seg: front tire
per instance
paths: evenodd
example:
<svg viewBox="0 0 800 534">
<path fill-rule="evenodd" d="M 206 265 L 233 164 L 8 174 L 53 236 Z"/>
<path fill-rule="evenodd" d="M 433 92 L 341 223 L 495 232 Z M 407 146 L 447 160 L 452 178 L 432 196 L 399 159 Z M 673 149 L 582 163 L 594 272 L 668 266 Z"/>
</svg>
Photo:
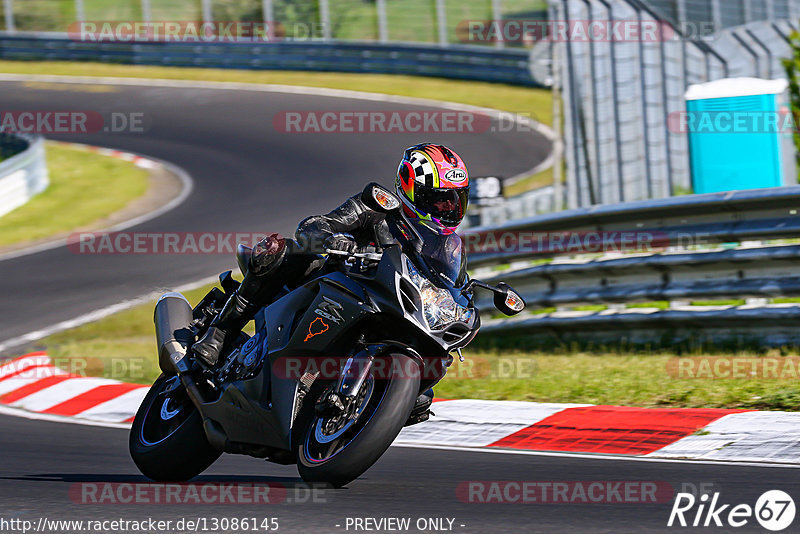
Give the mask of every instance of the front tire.
<svg viewBox="0 0 800 534">
<path fill-rule="evenodd" d="M 357 409 L 358 417 L 351 422 L 330 428 L 330 421 L 315 412 L 316 401 L 331 392 L 336 386 L 336 380 L 316 380 L 305 398 L 294 424 L 293 449 L 296 453 L 298 471 L 305 482 L 325 482 L 338 488 L 356 479 L 379 459 L 395 439 L 407 420 L 416 400 L 420 385 L 419 367 L 416 360 L 404 354 L 397 353 L 384 356 L 385 369 L 391 369 L 391 376 L 369 377 L 362 388 L 363 399 L 359 401 Z"/>
<path fill-rule="evenodd" d="M 162 374 L 155 382 L 145 397 L 134 419 L 129 437 L 129 447 L 131 456 L 141 473 L 154 481 L 185 481 L 195 477 L 212 464 L 222 454 L 209 444 L 203 429 L 201 416 L 188 397 L 177 376 L 168 377 Z"/>
</svg>

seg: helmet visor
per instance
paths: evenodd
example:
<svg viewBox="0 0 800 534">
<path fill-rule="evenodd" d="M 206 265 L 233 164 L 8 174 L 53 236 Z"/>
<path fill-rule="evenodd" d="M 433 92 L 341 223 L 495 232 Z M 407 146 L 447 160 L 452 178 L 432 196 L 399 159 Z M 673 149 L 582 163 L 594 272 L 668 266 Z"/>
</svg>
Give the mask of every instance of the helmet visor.
<svg viewBox="0 0 800 534">
<path fill-rule="evenodd" d="M 454 189 L 442 189 L 416 185 L 414 196 L 414 204 L 421 211 L 440 221 L 443 224 L 447 226 L 458 226 L 461 222 L 465 214 L 468 205 L 469 191 L 469 187 Z"/>
</svg>

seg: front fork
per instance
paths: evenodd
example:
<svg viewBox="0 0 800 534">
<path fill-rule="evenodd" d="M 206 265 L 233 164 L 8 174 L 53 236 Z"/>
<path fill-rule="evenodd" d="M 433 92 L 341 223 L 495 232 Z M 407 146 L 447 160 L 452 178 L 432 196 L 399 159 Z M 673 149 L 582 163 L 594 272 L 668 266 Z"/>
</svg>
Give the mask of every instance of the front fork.
<svg viewBox="0 0 800 534">
<path fill-rule="evenodd" d="M 369 377 L 376 357 L 390 350 L 392 346 L 384 344 L 365 344 L 361 350 L 347 359 L 343 367 L 335 389 L 317 404 L 316 410 L 319 415 L 337 415 L 345 411 L 356 399 L 365 383 Z M 423 365 L 422 358 L 412 348 L 397 348 L 405 352 L 409 352 Z M 389 377 L 380 377 L 387 380 Z"/>
</svg>

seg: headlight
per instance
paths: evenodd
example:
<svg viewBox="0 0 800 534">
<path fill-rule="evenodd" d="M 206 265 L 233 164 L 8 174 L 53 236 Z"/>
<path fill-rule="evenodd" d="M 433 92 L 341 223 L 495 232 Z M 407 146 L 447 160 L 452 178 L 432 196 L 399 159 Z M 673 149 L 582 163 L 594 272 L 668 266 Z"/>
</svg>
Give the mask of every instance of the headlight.
<svg viewBox="0 0 800 534">
<path fill-rule="evenodd" d="M 469 322 L 474 312 L 470 309 L 456 303 L 449 291 L 436 287 L 427 278 L 423 277 L 412 263 L 406 258 L 407 269 L 412 282 L 419 290 L 426 322 L 430 328 L 435 330 L 440 329 L 450 323 L 457 321 Z"/>
</svg>

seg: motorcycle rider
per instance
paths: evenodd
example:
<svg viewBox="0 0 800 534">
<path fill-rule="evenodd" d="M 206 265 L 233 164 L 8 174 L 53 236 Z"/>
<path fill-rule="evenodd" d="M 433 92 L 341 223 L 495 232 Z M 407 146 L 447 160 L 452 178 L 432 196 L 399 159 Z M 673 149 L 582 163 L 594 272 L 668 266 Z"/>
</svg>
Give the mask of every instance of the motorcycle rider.
<svg viewBox="0 0 800 534">
<path fill-rule="evenodd" d="M 193 345 L 193 352 L 210 366 L 216 364 L 225 341 L 236 335 L 251 320 L 258 309 L 272 301 L 284 285 L 296 286 L 325 263 L 314 253 L 335 250 L 353 253 L 365 246 L 392 243 L 393 239 L 383 213 L 372 210 L 362 201 L 360 193 L 349 198 L 341 205 L 327 214 L 308 217 L 300 222 L 295 234 L 297 245 L 308 254 L 287 254 L 287 241 L 275 233 L 259 241 L 253 249 L 244 279 L 213 321 L 204 336 Z M 468 171 L 462 159 L 452 150 L 442 145 L 423 143 L 407 148 L 398 167 L 395 188 L 406 217 L 422 219 L 446 229 L 454 230 L 462 221 L 468 204 L 469 182 Z M 429 390 L 418 399 L 408 424 L 426 420 L 434 393 Z"/>
</svg>

